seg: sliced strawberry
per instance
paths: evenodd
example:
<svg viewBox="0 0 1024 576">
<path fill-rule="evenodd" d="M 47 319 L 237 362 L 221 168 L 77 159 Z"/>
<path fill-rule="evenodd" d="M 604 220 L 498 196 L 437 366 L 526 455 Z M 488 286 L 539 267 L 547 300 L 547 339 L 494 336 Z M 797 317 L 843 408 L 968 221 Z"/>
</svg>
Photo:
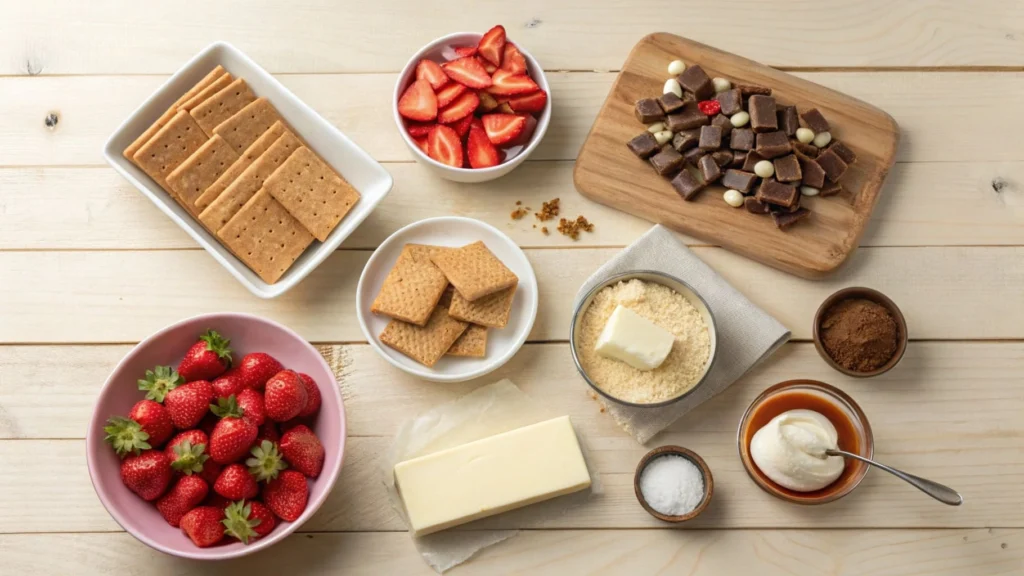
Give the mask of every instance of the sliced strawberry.
<svg viewBox="0 0 1024 576">
<path fill-rule="evenodd" d="M 493 82 L 481 63 L 475 57 L 465 57 L 442 65 L 442 67 L 448 76 L 453 80 L 473 89 L 489 88 Z"/>
<path fill-rule="evenodd" d="M 486 132 L 482 125 L 478 124 L 473 124 L 470 128 L 466 148 L 469 163 L 472 168 L 485 168 L 498 165 L 500 161 L 500 157 L 498 151 L 490 141 Z"/>
<path fill-rule="evenodd" d="M 514 74 L 528 74 L 525 58 L 513 43 L 509 42 L 505 44 L 502 62 L 500 68 Z"/>
<path fill-rule="evenodd" d="M 425 80 L 416 80 L 406 90 L 398 102 L 398 111 L 403 117 L 413 120 L 424 122 L 434 120 L 437 115 L 437 99 L 429 82 Z"/>
<path fill-rule="evenodd" d="M 431 123 L 422 123 L 408 122 L 406 126 L 408 132 L 414 139 L 419 138 L 425 138 L 429 133 L 435 124 Z"/>
<path fill-rule="evenodd" d="M 462 167 L 463 161 L 463 152 L 461 140 L 456 132 L 451 128 L 442 124 L 438 124 L 431 132 L 428 138 L 427 148 L 427 153 L 430 157 L 439 162 L 454 167 Z"/>
<path fill-rule="evenodd" d="M 427 59 L 420 61 L 416 68 L 415 76 L 417 80 L 425 80 L 431 85 L 432 89 L 437 90 L 447 84 L 449 79 L 438 63 Z"/>
<path fill-rule="evenodd" d="M 478 56 L 476 58 L 480 63 L 489 75 L 493 74 L 498 68 L 498 67 L 482 58 Z"/>
<path fill-rule="evenodd" d="M 451 82 L 439 90 L 436 94 L 439 108 L 442 108 L 448 105 L 467 90 L 465 86 L 456 82 Z"/>
<path fill-rule="evenodd" d="M 492 85 L 487 89 L 491 94 L 500 95 L 514 95 L 530 93 L 540 89 L 534 81 L 524 74 L 515 74 L 503 69 L 499 69 L 492 75 Z"/>
<path fill-rule="evenodd" d="M 497 113 L 510 114 L 514 114 L 515 112 L 511 107 L 507 101 L 501 103 L 496 110 Z"/>
<path fill-rule="evenodd" d="M 506 153 L 513 147 L 518 146 L 522 148 L 529 144 L 538 123 L 536 118 L 533 115 L 525 114 L 520 116 L 526 119 L 522 132 L 515 138 L 504 145 Z"/>
<path fill-rule="evenodd" d="M 486 113 L 495 110 L 500 104 L 492 94 L 482 90 L 477 92 L 480 102 L 479 108 L 481 111 Z"/>
<path fill-rule="evenodd" d="M 522 132 L 525 125 L 525 117 L 511 114 L 498 114 L 483 115 L 481 119 L 488 138 L 492 144 L 499 146 L 515 139 Z"/>
<path fill-rule="evenodd" d="M 462 47 L 455 47 L 453 48 L 455 55 L 456 53 L 457 58 L 461 58 L 475 56 L 477 53 L 477 47 L 473 46 L 464 46 Z"/>
<path fill-rule="evenodd" d="M 428 146 L 428 138 L 424 137 L 418 138 L 414 137 L 413 140 L 423 152 L 425 154 L 429 155 Z"/>
<path fill-rule="evenodd" d="M 509 106 L 517 113 L 537 113 L 542 112 L 545 107 L 547 100 L 547 93 L 541 89 L 533 93 L 511 97 L 508 102 Z"/>
<path fill-rule="evenodd" d="M 502 57 L 506 41 L 506 31 L 502 25 L 496 25 L 485 33 L 478 44 L 477 48 L 478 54 L 495 66 L 500 66 L 502 63 Z"/>
<path fill-rule="evenodd" d="M 477 108 L 479 104 L 479 99 L 475 92 L 467 91 L 460 96 L 448 106 L 441 110 L 438 114 L 438 122 L 448 124 L 455 122 L 472 114 Z"/>
<path fill-rule="evenodd" d="M 475 118 L 471 113 L 460 120 L 449 125 L 458 135 L 464 141 L 470 129 L 470 126 Z"/>
</svg>

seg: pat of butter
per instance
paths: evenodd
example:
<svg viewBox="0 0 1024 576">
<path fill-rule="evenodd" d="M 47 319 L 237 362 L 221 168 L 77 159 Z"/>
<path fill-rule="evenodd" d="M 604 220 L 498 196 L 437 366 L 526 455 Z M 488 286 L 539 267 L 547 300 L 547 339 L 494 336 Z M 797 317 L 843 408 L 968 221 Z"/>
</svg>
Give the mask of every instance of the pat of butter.
<svg viewBox="0 0 1024 576">
<path fill-rule="evenodd" d="M 624 362 L 639 370 L 646 371 L 654 370 L 662 364 L 671 350 L 675 335 L 628 308 L 618 305 L 609 318 L 597 341 L 595 348 L 597 353 L 606 357 Z"/>
<path fill-rule="evenodd" d="M 399 463 L 394 468 L 395 479 L 415 535 L 420 536 L 587 488 L 592 483 L 569 416 L 563 416 Z"/>
</svg>

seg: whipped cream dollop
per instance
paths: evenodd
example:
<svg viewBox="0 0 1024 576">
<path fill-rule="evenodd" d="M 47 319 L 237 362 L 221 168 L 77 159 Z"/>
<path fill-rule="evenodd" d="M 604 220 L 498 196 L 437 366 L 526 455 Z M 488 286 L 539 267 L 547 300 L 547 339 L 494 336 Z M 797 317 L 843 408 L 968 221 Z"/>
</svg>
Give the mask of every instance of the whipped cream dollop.
<svg viewBox="0 0 1024 576">
<path fill-rule="evenodd" d="M 837 456 L 826 456 L 826 449 L 837 449 L 838 433 L 830 421 L 820 413 L 810 410 L 798 409 L 785 412 L 777 416 L 754 434 L 750 446 L 751 457 L 759 469 L 773 482 L 794 491 L 807 492 L 822 489 L 835 481 L 846 467 L 844 458 Z"/>
</svg>

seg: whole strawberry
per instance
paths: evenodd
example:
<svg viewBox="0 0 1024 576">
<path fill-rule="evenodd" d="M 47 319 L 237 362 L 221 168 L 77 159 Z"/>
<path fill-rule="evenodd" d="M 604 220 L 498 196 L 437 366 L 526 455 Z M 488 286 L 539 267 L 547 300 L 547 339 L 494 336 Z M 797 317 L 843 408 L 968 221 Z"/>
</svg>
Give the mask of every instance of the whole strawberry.
<svg viewBox="0 0 1024 576">
<path fill-rule="evenodd" d="M 225 534 L 241 541 L 246 544 L 252 539 L 268 535 L 273 529 L 276 523 L 273 513 L 259 501 L 247 502 L 240 500 L 229 505 L 225 510 L 225 519 L 222 521 L 225 527 Z"/>
<path fill-rule="evenodd" d="M 305 385 L 295 372 L 288 370 L 282 370 L 267 381 L 264 394 L 266 417 L 278 422 L 284 422 L 297 416 L 305 407 L 308 399 Z"/>
<path fill-rule="evenodd" d="M 216 398 L 225 398 L 232 395 L 238 395 L 240 392 L 248 387 L 244 378 L 240 370 L 236 367 L 229 370 L 227 372 L 213 380 L 212 384 Z"/>
<path fill-rule="evenodd" d="M 112 446 L 118 456 L 123 459 L 130 454 L 138 455 L 152 447 L 149 443 L 149 434 L 143 430 L 140 424 L 133 420 L 118 416 L 110 418 L 103 430 L 106 432 L 105 441 Z"/>
<path fill-rule="evenodd" d="M 267 483 L 263 490 L 263 499 L 265 504 L 276 515 L 286 521 L 294 521 L 298 519 L 306 507 L 308 499 L 308 488 L 306 478 L 299 472 L 292 470 L 283 470 L 277 478 Z"/>
<path fill-rule="evenodd" d="M 298 417 L 303 418 L 308 418 L 314 416 L 320 409 L 322 402 L 322 398 L 317 384 L 308 374 L 300 373 L 298 374 L 305 387 L 307 394 L 307 399 L 306 406 L 299 412 Z"/>
<path fill-rule="evenodd" d="M 208 487 L 206 482 L 196 476 L 182 476 L 170 491 L 156 502 L 156 507 L 160 513 L 171 526 L 178 527 L 183 516 L 202 502 L 208 493 Z"/>
<path fill-rule="evenodd" d="M 224 510 L 233 502 L 211 490 L 202 504 L 204 506 L 209 506 Z"/>
<path fill-rule="evenodd" d="M 187 513 L 180 519 L 180 526 L 184 533 L 199 547 L 209 547 L 221 541 L 224 535 L 224 527 L 222 523 L 224 516 L 224 511 L 219 508 L 208 506 L 198 506 Z"/>
<path fill-rule="evenodd" d="M 258 391 L 263 391 L 265 385 L 268 380 L 283 369 L 282 364 L 268 354 L 259 352 L 245 355 L 239 363 L 238 368 L 247 387 L 253 388 Z"/>
<path fill-rule="evenodd" d="M 243 410 L 243 418 L 251 422 L 257 426 L 261 426 L 265 420 L 265 414 L 264 395 L 257 391 L 252 389 L 245 389 L 237 395 L 236 399 L 238 406 Z"/>
<path fill-rule="evenodd" d="M 174 434 L 174 426 L 167 410 L 162 404 L 152 400 L 141 400 L 135 404 L 129 414 L 129 418 L 139 424 L 142 430 L 149 435 L 148 442 L 153 448 L 159 448 Z"/>
<path fill-rule="evenodd" d="M 222 471 L 213 486 L 215 492 L 230 500 L 250 499 L 256 497 L 259 492 L 256 480 L 242 464 L 228 464 Z"/>
<path fill-rule="evenodd" d="M 179 475 L 196 475 L 212 486 L 222 469 L 220 465 L 210 460 L 207 448 L 209 444 L 208 436 L 202 430 L 194 429 L 178 433 L 168 444 L 164 451 L 171 460 L 172 469 Z"/>
<path fill-rule="evenodd" d="M 145 500 L 152 501 L 160 497 L 170 484 L 172 477 L 172 471 L 169 459 L 163 451 L 157 450 L 147 450 L 138 455 L 128 457 L 121 463 L 120 476 L 123 483 L 131 490 Z"/>
<path fill-rule="evenodd" d="M 146 391 L 145 398 L 157 402 L 163 402 L 167 392 L 186 382 L 178 373 L 169 366 L 157 366 L 152 370 L 146 370 L 144 379 L 139 379 L 137 382 L 139 390 Z"/>
<path fill-rule="evenodd" d="M 211 380 L 221 375 L 230 367 L 232 359 L 231 351 L 228 346 L 230 341 L 213 330 L 209 330 L 200 336 L 198 341 L 191 346 L 178 366 L 177 371 L 185 381 L 190 382 L 196 380 Z"/>
<path fill-rule="evenodd" d="M 280 433 L 278 430 L 277 424 L 273 421 L 265 420 L 263 424 L 259 428 L 259 432 L 254 444 L 258 446 L 265 440 L 267 440 L 275 444 L 279 442 L 280 438 Z"/>
<path fill-rule="evenodd" d="M 258 427 L 242 417 L 242 410 L 232 401 L 210 436 L 210 445 L 208 449 L 213 461 L 222 464 L 229 464 L 237 461 L 247 454 L 258 433 Z"/>
<path fill-rule="evenodd" d="M 213 398 L 213 390 L 210 382 L 203 380 L 196 380 L 175 388 L 166 394 L 164 404 L 170 415 L 172 421 L 177 428 L 183 430 L 196 427 L 207 413 Z"/>
<path fill-rule="evenodd" d="M 277 477 L 280 471 L 286 469 L 287 465 L 278 450 L 277 445 L 268 440 L 263 440 L 258 446 L 254 446 L 250 451 L 252 456 L 246 460 L 246 464 L 249 468 L 249 472 L 259 481 L 267 482 Z"/>
<path fill-rule="evenodd" d="M 298 425 L 283 434 L 280 444 L 280 450 L 284 458 L 292 468 L 311 478 L 316 478 L 321 472 L 325 457 L 325 451 L 321 443 L 311 429 L 304 425 Z"/>
</svg>

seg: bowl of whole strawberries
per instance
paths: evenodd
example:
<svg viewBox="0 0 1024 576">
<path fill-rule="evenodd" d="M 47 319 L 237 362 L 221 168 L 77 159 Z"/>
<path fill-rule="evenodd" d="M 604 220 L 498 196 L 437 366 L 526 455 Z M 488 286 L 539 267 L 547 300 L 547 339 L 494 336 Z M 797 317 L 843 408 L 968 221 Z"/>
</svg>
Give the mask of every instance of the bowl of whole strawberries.
<svg viewBox="0 0 1024 576">
<path fill-rule="evenodd" d="M 418 160 L 442 177 L 453 181 L 474 183 L 493 180 L 506 174 L 527 159 L 543 138 L 551 117 L 550 89 L 542 68 L 527 51 L 507 37 L 504 27 L 497 25 L 484 34 L 466 32 L 451 34 L 434 40 L 416 53 L 402 71 L 396 84 L 393 102 L 394 117 L 404 141 Z"/>
<path fill-rule="evenodd" d="M 252 315 L 227 313 L 197 316 L 169 326 L 138 344 L 116 367 L 101 390 L 87 433 L 87 459 L 90 476 L 100 501 L 123 528 L 147 545 L 171 555 L 197 559 L 225 559 L 245 555 L 271 545 L 294 531 L 320 507 L 336 482 L 343 460 L 346 424 L 342 401 L 333 372 L 315 348 L 287 327 Z"/>
</svg>

